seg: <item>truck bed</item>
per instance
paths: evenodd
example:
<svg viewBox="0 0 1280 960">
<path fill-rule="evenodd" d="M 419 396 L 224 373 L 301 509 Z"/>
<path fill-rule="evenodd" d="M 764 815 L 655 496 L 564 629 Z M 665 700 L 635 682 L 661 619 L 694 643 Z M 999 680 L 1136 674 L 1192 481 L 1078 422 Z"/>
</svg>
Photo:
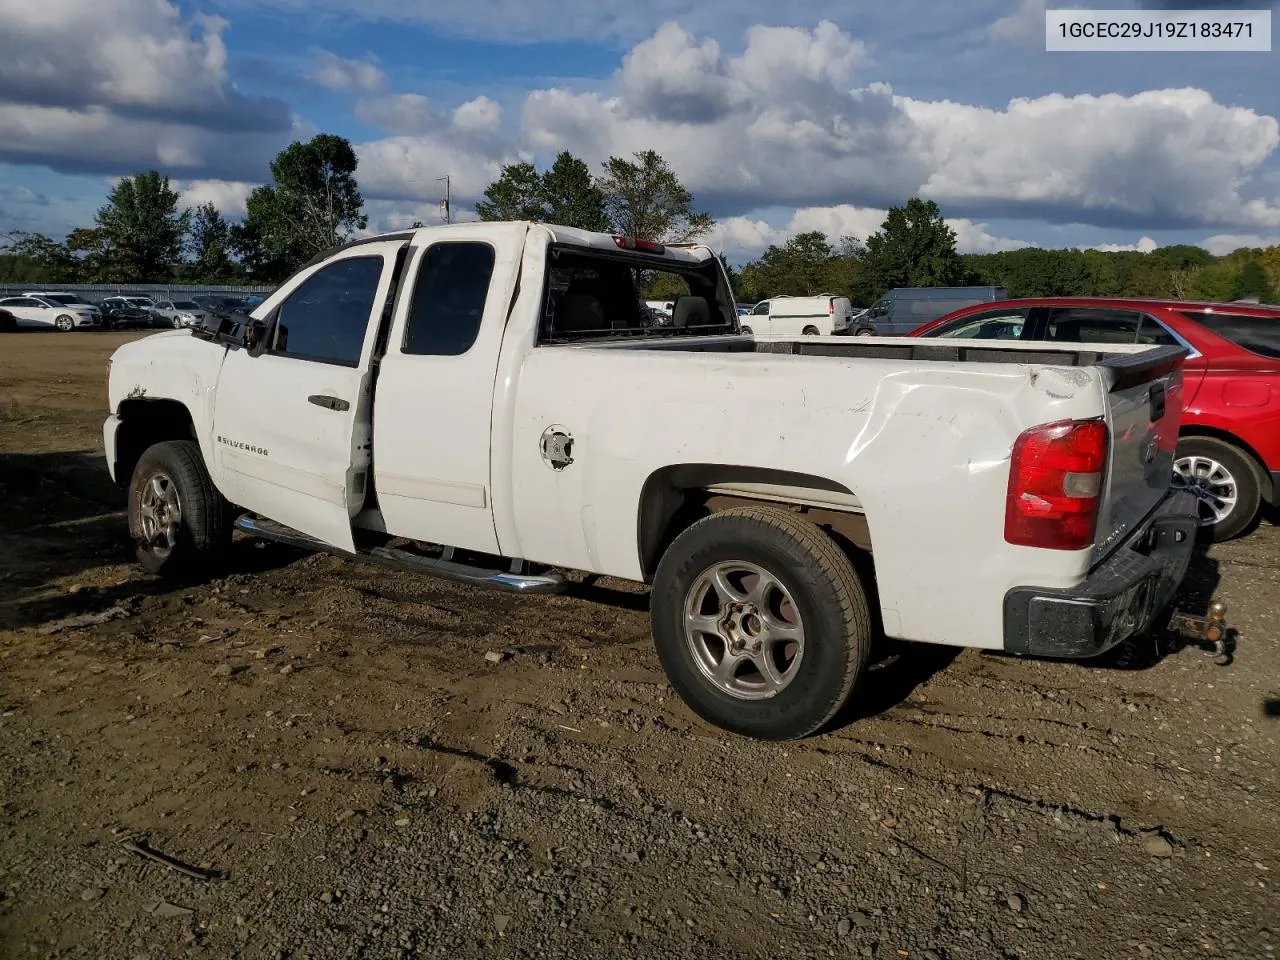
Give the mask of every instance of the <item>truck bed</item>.
<svg viewBox="0 0 1280 960">
<path fill-rule="evenodd" d="M 768 337 L 721 336 L 626 339 L 582 344 L 587 349 L 609 348 L 728 353 L 747 353 L 856 359 L 1013 364 L 1072 367 L 1099 366 L 1110 373 L 1113 392 L 1158 377 L 1174 368 L 1186 352 L 1183 347 L 1116 344 L 1101 349 L 1096 345 L 1073 347 L 1051 346 L 1044 343 L 985 340 L 947 341 L 934 339 L 871 337 L 808 337 L 792 339 Z"/>
</svg>

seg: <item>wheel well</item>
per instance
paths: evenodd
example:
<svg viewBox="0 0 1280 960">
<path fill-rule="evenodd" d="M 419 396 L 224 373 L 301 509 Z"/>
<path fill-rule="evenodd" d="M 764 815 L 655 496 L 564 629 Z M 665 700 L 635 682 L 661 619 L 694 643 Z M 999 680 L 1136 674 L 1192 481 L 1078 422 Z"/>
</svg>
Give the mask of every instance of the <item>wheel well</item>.
<svg viewBox="0 0 1280 960">
<path fill-rule="evenodd" d="M 116 436 L 115 463 L 114 473 L 117 485 L 127 487 L 138 461 L 147 448 L 157 443 L 172 440 L 193 440 L 197 438 L 192 418 L 187 408 L 179 401 L 137 399 L 122 401 L 117 412 L 121 422 Z"/>
<path fill-rule="evenodd" d="M 836 537 L 837 541 L 871 554 L 871 542 L 865 514 L 834 508 L 823 503 L 856 502 L 853 493 L 841 485 L 817 476 L 780 470 L 710 464 L 685 464 L 663 468 L 650 475 L 642 490 L 638 515 L 638 539 L 641 566 L 646 582 L 652 577 L 663 554 L 677 536 L 702 517 L 739 505 L 772 505 L 798 512 Z M 721 493 L 712 488 L 734 484 L 773 487 L 780 496 L 748 496 L 731 492 Z"/>
<path fill-rule="evenodd" d="M 1220 440 L 1237 448 L 1252 462 L 1260 487 L 1263 500 L 1269 504 L 1273 504 L 1274 498 L 1273 484 L 1269 482 L 1270 475 L 1262 458 L 1249 444 L 1227 431 L 1212 427 L 1199 425 L 1182 426 L 1179 432 L 1179 438 L 1201 437 Z"/>
</svg>

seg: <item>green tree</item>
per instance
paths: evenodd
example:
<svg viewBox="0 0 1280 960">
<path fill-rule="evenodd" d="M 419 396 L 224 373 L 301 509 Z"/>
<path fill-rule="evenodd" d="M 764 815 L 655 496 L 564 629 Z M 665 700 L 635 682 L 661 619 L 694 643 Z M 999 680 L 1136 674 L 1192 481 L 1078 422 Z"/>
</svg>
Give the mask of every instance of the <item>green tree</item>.
<svg viewBox="0 0 1280 960">
<path fill-rule="evenodd" d="M 604 196 L 593 181 L 589 168 L 583 161 L 564 150 L 557 157 L 550 169 L 541 177 L 541 196 L 545 209 L 545 221 L 555 224 L 600 232 L 609 230 L 610 226 L 604 207 Z"/>
<path fill-rule="evenodd" d="M 106 203 L 96 214 L 95 222 L 105 233 L 105 243 L 101 251 L 102 267 L 113 275 L 110 279 L 125 282 L 158 282 L 169 278 L 181 260 L 182 246 L 189 219 L 189 212 L 178 210 L 179 195 L 172 187 L 168 177 L 154 170 L 121 179 L 113 188 Z"/>
<path fill-rule="evenodd" d="M 190 270 L 191 279 L 198 282 L 213 283 L 227 280 L 233 277 L 236 270 L 231 257 L 232 241 L 232 227 L 212 203 L 206 203 L 195 209 L 191 220 L 189 241 L 191 257 Z"/>
<path fill-rule="evenodd" d="M 526 220 L 546 221 L 548 212 L 546 205 L 543 178 L 533 163 L 522 162 L 502 166 L 498 179 L 485 188 L 483 201 L 476 202 L 475 211 L 482 221 Z"/>
<path fill-rule="evenodd" d="M 936 202 L 913 197 L 902 207 L 891 208 L 879 231 L 868 238 L 863 261 L 867 284 L 879 294 L 896 287 L 946 286 L 962 284 L 967 278 L 968 270 L 956 250 L 956 233 L 945 223 Z"/>
<path fill-rule="evenodd" d="M 1220 261 L 1208 265 L 1198 271 L 1188 287 L 1189 298 L 1217 302 L 1224 302 L 1232 299 L 1238 268 L 1227 262 Z"/>
<path fill-rule="evenodd" d="M 1257 298 L 1260 303 L 1274 303 L 1275 297 L 1273 289 L 1263 265 L 1258 260 L 1250 260 L 1241 267 L 1234 278 L 1231 299 Z"/>
<path fill-rule="evenodd" d="M 272 183 L 254 189 L 248 198 L 245 222 L 234 234 L 234 246 L 254 274 L 264 279 L 282 279 L 310 258 L 349 239 L 354 231 L 365 228 L 368 222 L 355 174 L 357 159 L 348 140 L 331 134 L 320 134 L 305 143 L 294 141 L 271 162 Z"/>
<path fill-rule="evenodd" d="M 129 264 L 119 256 L 119 250 L 110 231 L 102 227 L 75 228 L 67 237 L 64 245 L 77 264 L 75 274 L 79 282 L 114 283 L 129 282 L 132 278 Z"/>
<path fill-rule="evenodd" d="M 12 282 L 64 283 L 77 281 L 79 277 L 79 263 L 64 243 L 60 243 L 43 234 L 24 231 L 12 231 L 6 236 L 0 261 L 0 280 Z"/>
<path fill-rule="evenodd" d="M 689 242 L 704 236 L 715 224 L 708 213 L 694 211 L 694 199 L 665 161 L 655 150 L 644 150 L 634 154 L 634 161 L 612 156 L 603 165 L 603 175 L 596 181 L 604 199 L 604 209 L 614 230 L 623 235 L 665 243 Z"/>
</svg>

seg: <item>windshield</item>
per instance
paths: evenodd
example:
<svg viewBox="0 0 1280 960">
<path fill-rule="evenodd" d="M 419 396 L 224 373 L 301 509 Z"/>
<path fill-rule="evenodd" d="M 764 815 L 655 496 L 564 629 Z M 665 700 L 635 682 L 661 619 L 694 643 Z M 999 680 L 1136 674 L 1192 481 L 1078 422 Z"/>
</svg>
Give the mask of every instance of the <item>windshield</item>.
<svg viewBox="0 0 1280 960">
<path fill-rule="evenodd" d="M 173 302 L 174 308 L 184 310 L 195 310 L 199 309 L 199 305 L 193 301 L 187 300 Z"/>
<path fill-rule="evenodd" d="M 1183 312 L 1184 316 L 1202 325 L 1219 336 L 1252 353 L 1269 358 L 1280 358 L 1280 314 L 1257 316 L 1211 311 L 1199 312 Z"/>
</svg>

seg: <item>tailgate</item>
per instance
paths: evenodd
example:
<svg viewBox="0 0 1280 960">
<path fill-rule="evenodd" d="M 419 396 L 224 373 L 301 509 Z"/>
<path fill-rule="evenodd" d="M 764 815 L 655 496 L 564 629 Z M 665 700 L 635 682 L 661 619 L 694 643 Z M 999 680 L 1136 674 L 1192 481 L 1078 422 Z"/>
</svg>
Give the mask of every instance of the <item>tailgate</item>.
<svg viewBox="0 0 1280 960">
<path fill-rule="evenodd" d="M 1182 365 L 1186 352 L 1182 347 L 1166 346 L 1129 354 L 1113 355 L 1098 364 L 1103 373 L 1110 438 L 1109 460 L 1092 561 L 1104 559 L 1159 504 L 1171 487 L 1174 455 L 1184 403 Z"/>
</svg>

